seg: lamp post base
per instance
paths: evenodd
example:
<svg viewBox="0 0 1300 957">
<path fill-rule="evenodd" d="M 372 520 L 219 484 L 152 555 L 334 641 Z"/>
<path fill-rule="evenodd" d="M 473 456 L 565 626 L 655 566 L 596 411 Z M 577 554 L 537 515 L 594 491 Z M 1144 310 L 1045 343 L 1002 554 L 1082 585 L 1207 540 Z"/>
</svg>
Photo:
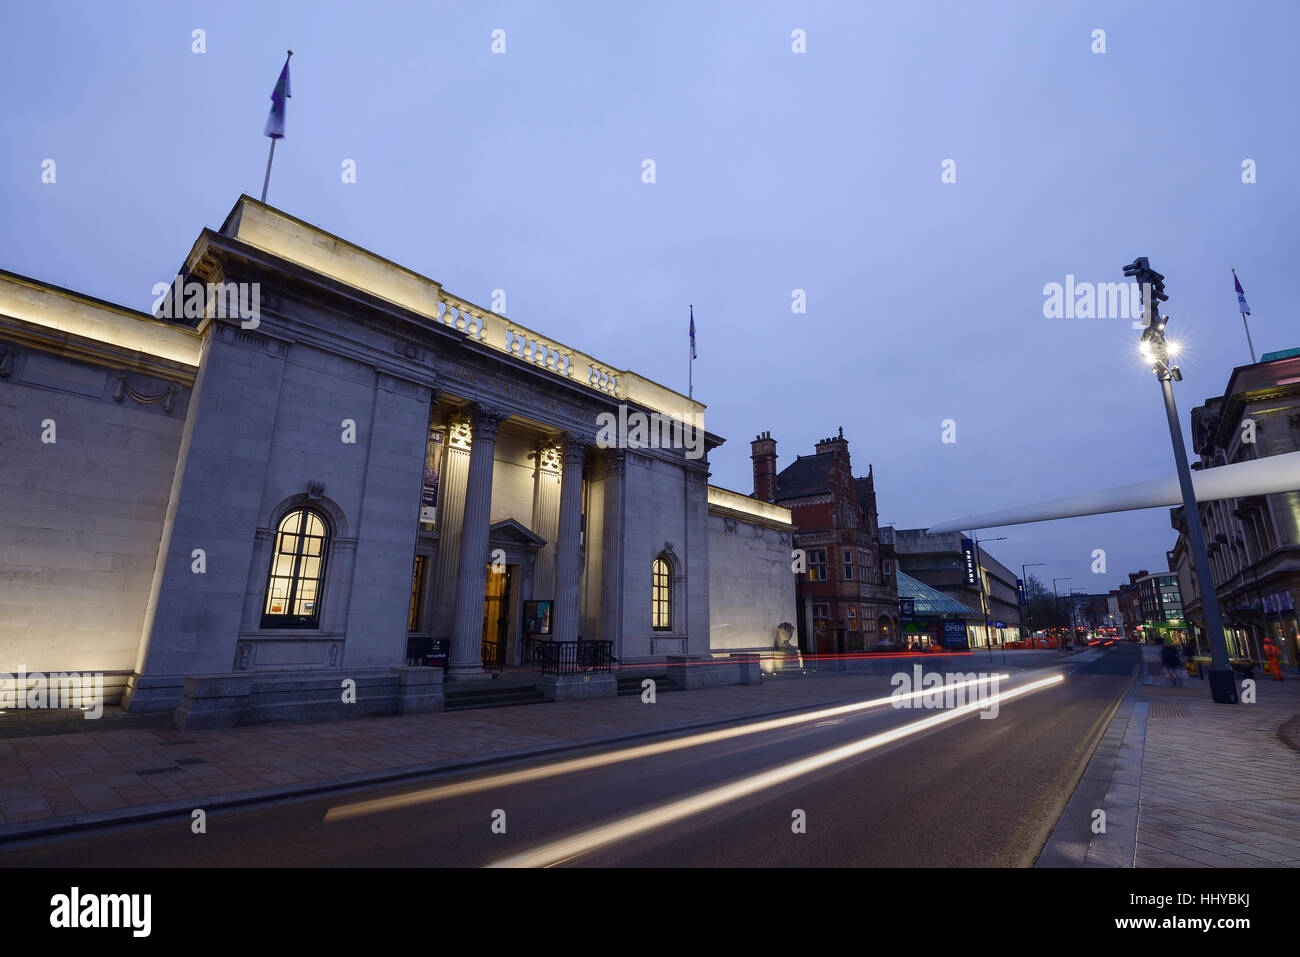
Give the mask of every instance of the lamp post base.
<svg viewBox="0 0 1300 957">
<path fill-rule="evenodd" d="M 1230 669 L 1220 669 L 1210 668 L 1209 673 L 1209 682 L 1212 700 L 1217 703 L 1238 703 L 1239 699 L 1235 673 Z"/>
</svg>

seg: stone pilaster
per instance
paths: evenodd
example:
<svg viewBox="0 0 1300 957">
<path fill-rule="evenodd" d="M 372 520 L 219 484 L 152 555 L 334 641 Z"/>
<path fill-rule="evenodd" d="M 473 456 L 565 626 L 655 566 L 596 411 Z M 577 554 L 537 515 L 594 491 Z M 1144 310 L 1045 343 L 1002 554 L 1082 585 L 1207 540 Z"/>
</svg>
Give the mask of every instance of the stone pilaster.
<svg viewBox="0 0 1300 957">
<path fill-rule="evenodd" d="M 440 477 L 437 525 L 439 540 L 434 578 L 432 627 L 435 635 L 450 635 L 453 627 L 460 539 L 467 489 L 472 429 L 471 418 L 456 412 L 448 419 L 446 441 L 447 448 Z"/>
<path fill-rule="evenodd" d="M 546 545 L 537 551 L 533 595 L 542 598 L 555 598 L 555 566 L 561 480 L 561 446 L 553 440 L 543 440 L 534 453 L 536 466 L 532 529 L 537 535 L 546 540 Z"/>
<path fill-rule="evenodd" d="M 623 581 L 622 566 L 623 492 L 626 463 L 626 452 L 612 448 L 604 453 L 605 464 L 603 484 L 601 583 L 601 639 L 615 641 L 614 656 L 621 656 L 622 585 Z"/>
<path fill-rule="evenodd" d="M 576 641 L 579 624 L 579 593 L 581 569 L 581 508 L 582 472 L 586 454 L 591 444 L 590 440 L 569 435 L 564 442 L 556 558 L 556 588 L 554 612 L 554 640 L 559 641 Z"/>
<path fill-rule="evenodd" d="M 477 406 L 472 415 L 472 441 L 460 541 L 451 648 L 448 677 L 455 680 L 485 676 L 481 663 L 481 645 L 495 445 L 499 424 L 509 413 L 492 407 Z"/>
</svg>

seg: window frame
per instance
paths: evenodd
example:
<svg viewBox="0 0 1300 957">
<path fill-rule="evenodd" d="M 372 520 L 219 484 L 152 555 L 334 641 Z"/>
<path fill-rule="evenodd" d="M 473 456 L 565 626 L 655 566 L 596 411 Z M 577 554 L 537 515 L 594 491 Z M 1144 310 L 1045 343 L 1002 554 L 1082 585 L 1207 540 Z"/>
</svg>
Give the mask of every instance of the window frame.
<svg viewBox="0 0 1300 957">
<path fill-rule="evenodd" d="M 276 521 L 262 604 L 261 629 L 319 629 L 320 625 L 329 555 L 333 542 L 332 527 L 328 516 L 321 510 L 307 506 L 299 505 L 290 508 Z M 287 594 L 283 596 L 284 607 L 292 609 L 299 600 L 299 588 L 305 582 L 314 582 L 313 610 L 310 615 L 270 612 L 273 584 L 278 579 L 287 579 L 289 583 Z M 289 575 L 276 575 L 279 558 L 292 555 L 292 567 Z M 302 571 L 304 559 L 319 559 L 315 575 L 305 576 Z M 292 553 L 281 550 L 286 535 L 295 536 L 299 541 Z M 318 537 L 320 541 L 319 555 L 311 555 L 307 549 L 307 541 Z M 321 535 L 309 534 L 309 518 L 314 518 L 321 524 Z M 286 523 L 296 515 L 301 517 L 294 529 L 286 529 Z"/>
<path fill-rule="evenodd" d="M 673 571 L 671 562 L 661 554 L 652 561 L 651 572 L 651 621 L 652 631 L 661 632 L 673 632 Z"/>
<path fill-rule="evenodd" d="M 811 548 L 807 550 L 808 572 L 808 582 L 826 581 L 830 579 L 827 570 L 827 548 Z"/>
</svg>

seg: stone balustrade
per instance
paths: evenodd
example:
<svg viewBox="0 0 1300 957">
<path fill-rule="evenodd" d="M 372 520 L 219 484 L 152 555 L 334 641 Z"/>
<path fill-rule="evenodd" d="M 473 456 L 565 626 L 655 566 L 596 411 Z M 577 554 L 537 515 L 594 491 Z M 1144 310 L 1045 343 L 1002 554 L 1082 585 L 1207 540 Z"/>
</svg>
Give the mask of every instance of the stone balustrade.
<svg viewBox="0 0 1300 957">
<path fill-rule="evenodd" d="M 446 292 L 440 284 L 263 203 L 244 196 L 221 230 L 224 234 L 416 312 L 440 326 L 455 330 L 475 341 L 571 381 L 580 382 L 605 395 L 638 404 L 697 426 L 702 426 L 704 406 L 679 393 L 626 370 L 617 370 L 583 353 L 541 335 L 498 314 Z"/>
</svg>

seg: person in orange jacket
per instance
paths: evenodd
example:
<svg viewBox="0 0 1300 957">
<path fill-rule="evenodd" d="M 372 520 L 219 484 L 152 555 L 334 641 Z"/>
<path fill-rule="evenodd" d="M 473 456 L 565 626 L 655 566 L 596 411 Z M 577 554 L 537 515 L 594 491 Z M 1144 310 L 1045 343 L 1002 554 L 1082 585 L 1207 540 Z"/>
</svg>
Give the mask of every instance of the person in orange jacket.
<svg viewBox="0 0 1300 957">
<path fill-rule="evenodd" d="M 1283 681 L 1280 665 L 1280 654 L 1278 649 L 1271 639 L 1266 637 L 1263 644 L 1263 650 L 1267 663 L 1265 669 L 1267 673 L 1272 673 L 1274 681 Z"/>
</svg>

